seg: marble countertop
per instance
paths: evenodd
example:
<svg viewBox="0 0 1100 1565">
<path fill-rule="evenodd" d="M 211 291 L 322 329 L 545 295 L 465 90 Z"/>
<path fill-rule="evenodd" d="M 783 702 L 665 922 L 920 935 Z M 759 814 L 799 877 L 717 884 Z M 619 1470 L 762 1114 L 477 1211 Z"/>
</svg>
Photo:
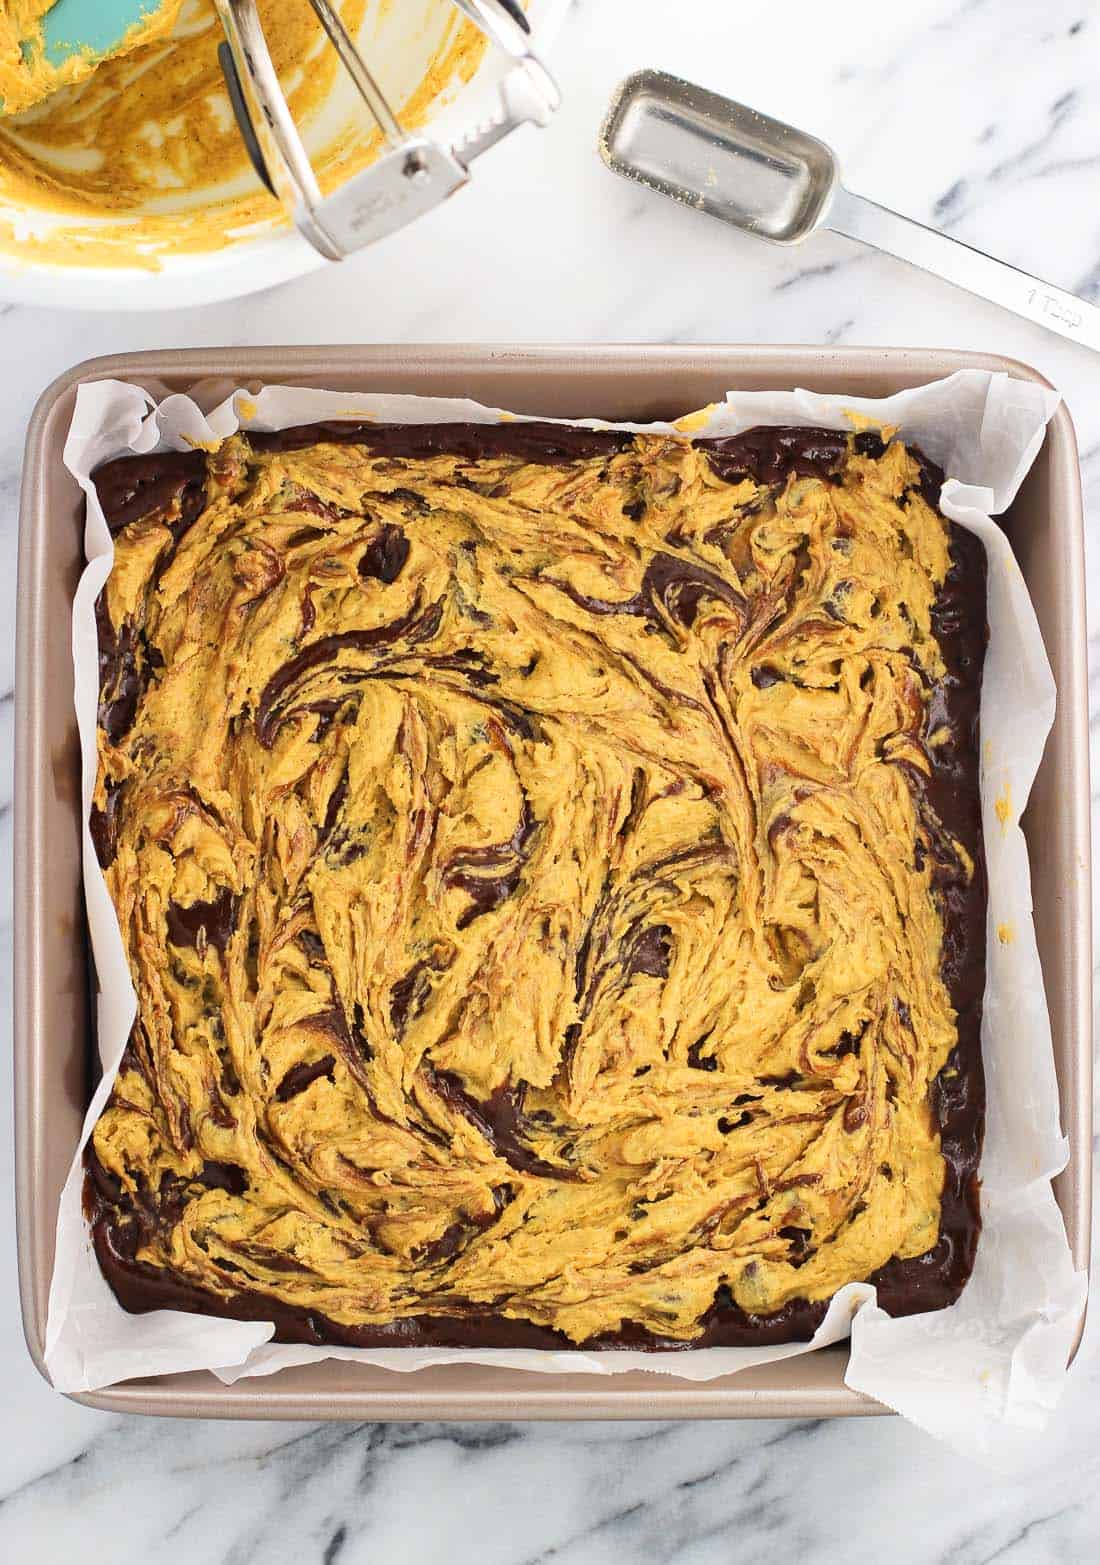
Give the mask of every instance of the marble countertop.
<svg viewBox="0 0 1100 1565">
<path fill-rule="evenodd" d="M 208 344 L 473 341 L 799 342 L 980 348 L 1033 363 L 1062 390 L 1079 430 L 1089 527 L 1100 521 L 1100 363 L 1087 352 L 905 267 L 825 235 L 796 250 L 771 249 L 611 179 L 593 154 L 596 125 L 613 84 L 634 67 L 656 63 L 799 123 L 836 146 L 850 185 L 1100 302 L 1100 0 L 910 0 L 904 8 L 870 0 L 677 0 L 576 0 L 554 53 L 567 104 L 553 132 L 499 149 L 471 189 L 419 226 L 347 265 L 241 302 L 172 313 L 69 314 L 0 306 L 0 647 L 0 747 L 7 763 L 12 750 L 16 512 L 23 433 L 34 399 L 54 376 L 85 357 L 126 349 Z M 0 1217 L 0 1557 L 122 1565 L 154 1556 L 223 1565 L 385 1565 L 404 1560 L 492 1565 L 784 1560 L 928 1562 L 1093 1560 L 1100 1535 L 1100 1322 L 1089 1328 L 1063 1403 L 1026 1472 L 1004 1481 L 961 1462 L 898 1419 L 746 1424 L 225 1425 L 110 1417 L 60 1399 L 39 1378 L 26 1354 L 18 1316 L 10 1165 L 3 1166 Z M 10 875 L 0 890 L 0 983 L 10 992 Z M 11 861 L 10 763 L 0 782 L 0 856 Z M 1100 558 L 1089 557 L 1090 617 L 1100 601 Z M 1094 704 L 1100 701 L 1100 639 L 1090 643 Z M 3 1089 L 0 1112 L 10 1142 L 10 1089 Z"/>
</svg>

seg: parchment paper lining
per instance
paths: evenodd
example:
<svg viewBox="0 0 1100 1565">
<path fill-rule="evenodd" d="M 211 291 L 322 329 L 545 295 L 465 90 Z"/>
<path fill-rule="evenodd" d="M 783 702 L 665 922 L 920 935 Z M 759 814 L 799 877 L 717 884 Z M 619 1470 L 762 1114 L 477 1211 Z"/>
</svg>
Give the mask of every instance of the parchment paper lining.
<svg viewBox="0 0 1100 1565">
<path fill-rule="evenodd" d="M 670 1354 L 545 1352 L 494 1349 L 372 1350 L 272 1344 L 270 1325 L 161 1311 L 138 1317 L 122 1311 L 99 1271 L 81 1211 L 82 1164 L 78 1150 L 61 1199 L 46 1346 L 46 1363 L 58 1390 L 87 1391 L 127 1378 L 209 1368 L 226 1382 L 325 1357 L 359 1360 L 408 1374 L 433 1363 L 473 1362 L 541 1373 L 614 1373 L 638 1369 L 700 1382 L 852 1337 L 847 1381 L 958 1448 L 997 1462 L 1008 1460 L 1043 1426 L 1057 1400 L 1085 1296 L 1086 1277 L 1075 1272 L 1050 1180 L 1069 1157 L 1061 1131 L 1049 1022 L 1034 932 L 1026 845 L 1019 824 L 1053 719 L 1056 692 L 1030 599 L 1006 538 L 990 516 L 1008 508 L 1039 449 L 1058 396 L 1028 381 L 964 370 L 945 380 L 882 400 L 794 393 L 728 393 L 726 402 L 667 425 L 588 425 L 722 436 L 759 424 L 802 424 L 841 428 L 894 425 L 946 470 L 942 511 L 983 538 L 989 560 L 989 641 L 982 702 L 982 805 L 989 878 L 988 975 L 982 1036 L 988 1087 L 988 1122 L 983 1163 L 983 1233 L 974 1274 L 959 1302 L 949 1310 L 894 1320 L 876 1307 L 874 1288 L 854 1283 L 839 1291 L 812 1343 L 757 1349 L 703 1349 Z M 85 569 L 73 605 L 73 648 L 85 822 L 95 781 L 98 677 L 94 603 L 110 570 L 114 550 L 89 474 L 102 462 L 121 455 L 218 441 L 241 427 L 269 430 L 325 419 L 355 418 L 392 422 L 492 422 L 521 416 L 458 399 L 363 395 L 271 387 L 256 395 L 238 390 L 207 412 L 188 396 L 171 395 L 158 405 L 141 388 L 109 381 L 81 386 L 64 459 L 88 496 Z M 135 998 L 114 913 L 86 826 L 83 847 L 87 911 L 99 983 L 98 1035 L 104 1075 L 85 1119 L 82 1146 L 106 1101 L 134 1015 Z M 1002 823 L 994 802 L 1008 798 L 1013 809 Z M 1011 944 L 997 939 L 998 925 L 1013 930 Z"/>
</svg>

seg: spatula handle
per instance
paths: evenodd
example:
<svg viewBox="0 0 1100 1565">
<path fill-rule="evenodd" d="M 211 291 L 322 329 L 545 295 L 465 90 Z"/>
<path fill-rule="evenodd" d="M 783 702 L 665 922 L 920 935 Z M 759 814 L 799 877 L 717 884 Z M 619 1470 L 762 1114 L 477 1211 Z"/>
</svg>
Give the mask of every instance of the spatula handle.
<svg viewBox="0 0 1100 1565">
<path fill-rule="evenodd" d="M 1100 309 L 1074 295 L 1031 276 L 964 243 L 881 206 L 872 201 L 840 189 L 825 220 L 825 226 L 925 270 L 1060 335 L 1100 351 Z"/>
</svg>

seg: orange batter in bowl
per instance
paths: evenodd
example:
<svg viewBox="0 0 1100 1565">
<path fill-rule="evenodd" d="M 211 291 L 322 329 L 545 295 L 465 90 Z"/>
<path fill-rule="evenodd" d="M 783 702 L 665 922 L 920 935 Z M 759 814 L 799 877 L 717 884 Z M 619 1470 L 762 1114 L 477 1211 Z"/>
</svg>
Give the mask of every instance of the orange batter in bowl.
<svg viewBox="0 0 1100 1565">
<path fill-rule="evenodd" d="M 169 38 L 158 25 L 150 38 L 17 115 L 0 118 L 0 246 L 24 260 L 77 265 L 158 266 L 167 254 L 208 252 L 284 225 L 283 209 L 256 182 L 230 110 L 216 54 L 223 35 L 210 0 L 184 0 Z M 380 138 L 360 111 L 343 117 L 330 107 L 340 68 L 307 0 L 258 0 L 261 17 L 295 120 L 306 132 L 323 188 L 331 189 L 367 164 L 377 152 Z M 382 76 L 401 74 L 389 61 L 397 40 L 407 34 L 427 66 L 397 99 L 403 123 L 410 128 L 426 123 L 450 88 L 470 80 L 485 54 L 484 38 L 445 0 L 414 0 L 397 8 L 393 0 L 345 0 L 339 9 L 347 26 L 360 36 Z M 4 57 L 5 23 L 0 21 L 0 60 Z M 0 64 L 0 97 L 7 79 Z"/>
<path fill-rule="evenodd" d="M 97 56 L 76 51 L 60 66 L 53 65 L 45 56 L 40 46 L 42 42 L 41 21 L 57 0 L 0 0 L 0 113 L 9 115 L 21 112 L 43 101 L 61 88 L 85 81 L 103 63 Z M 114 55 L 120 58 L 138 48 L 161 40 L 169 34 L 178 20 L 182 0 L 163 0 L 156 6 L 149 0 L 149 14 L 130 28 Z"/>
</svg>

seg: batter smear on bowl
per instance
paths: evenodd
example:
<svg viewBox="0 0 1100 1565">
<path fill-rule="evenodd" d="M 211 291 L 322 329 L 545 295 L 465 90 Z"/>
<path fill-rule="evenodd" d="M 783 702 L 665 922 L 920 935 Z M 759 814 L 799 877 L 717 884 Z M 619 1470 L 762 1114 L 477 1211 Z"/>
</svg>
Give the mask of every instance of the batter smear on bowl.
<svg viewBox="0 0 1100 1565">
<path fill-rule="evenodd" d="M 425 1343 L 677 1347 L 806 1339 L 841 1285 L 870 1278 L 893 1313 L 942 1307 L 958 1297 L 974 1262 L 984 1098 L 979 1032 L 985 961 L 985 888 L 978 795 L 978 703 L 986 637 L 982 545 L 937 511 L 939 475 L 920 454 L 877 434 L 774 428 L 700 441 L 513 422 L 496 426 L 334 424 L 228 439 L 214 451 L 120 459 L 96 475 L 117 554 L 100 606 L 100 761 L 92 826 L 138 994 L 138 1015 L 118 1080 L 87 1151 L 86 1202 L 101 1265 L 122 1304 L 274 1320 L 280 1340 L 392 1345 Z"/>
<path fill-rule="evenodd" d="M 0 0 L 0 259 L 51 266 L 159 270 L 184 256 L 206 255 L 269 236 L 286 226 L 286 213 L 255 178 L 225 90 L 217 48 L 225 38 L 212 0 L 165 0 L 125 37 L 124 47 L 107 60 L 77 52 L 59 73 L 40 48 L 22 49 L 28 17 L 53 9 L 43 0 Z M 424 127 L 477 72 L 485 56 L 485 39 L 449 0 L 339 0 L 336 10 L 370 57 L 383 61 L 402 123 L 410 132 Z M 374 160 L 382 145 L 375 124 L 341 94 L 338 61 L 308 0 L 259 0 L 259 15 L 296 124 L 303 129 L 323 188 L 328 194 Z"/>
</svg>

